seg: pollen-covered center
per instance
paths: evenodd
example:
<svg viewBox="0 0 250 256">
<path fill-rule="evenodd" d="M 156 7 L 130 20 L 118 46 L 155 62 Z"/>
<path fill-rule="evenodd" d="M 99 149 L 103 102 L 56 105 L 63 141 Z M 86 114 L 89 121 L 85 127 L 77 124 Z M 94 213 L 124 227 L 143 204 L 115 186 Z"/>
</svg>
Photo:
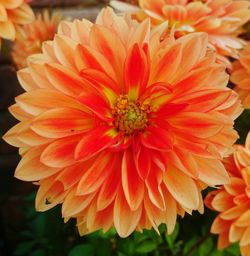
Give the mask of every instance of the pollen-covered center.
<svg viewBox="0 0 250 256">
<path fill-rule="evenodd" d="M 114 124 L 115 128 L 120 132 L 121 132 L 126 135 L 131 135 L 135 132 L 137 131 L 141 131 L 147 127 L 148 123 L 148 115 L 151 111 L 149 105 L 142 105 L 138 102 L 137 101 L 135 102 L 129 101 L 128 96 L 124 95 L 121 95 L 117 100 L 117 102 L 113 110 Z"/>
</svg>

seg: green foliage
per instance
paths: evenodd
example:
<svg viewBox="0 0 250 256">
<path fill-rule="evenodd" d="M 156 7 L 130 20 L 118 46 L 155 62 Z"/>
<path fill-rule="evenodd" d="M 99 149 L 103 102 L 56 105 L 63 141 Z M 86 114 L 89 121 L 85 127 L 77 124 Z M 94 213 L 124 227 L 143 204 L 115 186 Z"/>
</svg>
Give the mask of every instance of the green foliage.
<svg viewBox="0 0 250 256">
<path fill-rule="evenodd" d="M 33 206 L 34 198 L 34 193 L 26 198 L 23 208 L 26 219 L 26 225 L 24 229 L 20 234 L 22 240 L 14 250 L 14 256 L 166 256 L 239 256 L 239 248 L 237 244 L 233 245 L 224 251 L 218 251 L 216 245 L 216 237 L 211 235 L 209 232 L 210 227 L 215 215 L 212 211 L 206 210 L 205 217 L 195 212 L 192 216 L 188 215 L 183 219 L 178 219 L 178 223 L 175 228 L 172 234 L 168 235 L 166 226 L 162 224 L 159 228 L 159 234 L 153 230 L 145 230 L 141 233 L 135 232 L 127 238 L 120 238 L 113 228 L 106 233 L 98 231 L 88 235 L 80 237 L 73 221 L 69 221 L 66 225 L 60 217 L 60 207 L 56 208 L 44 213 L 36 213 Z"/>
<path fill-rule="evenodd" d="M 93 245 L 89 244 L 82 244 L 78 245 L 72 248 L 69 253 L 69 256 L 90 256 L 94 255 L 94 249 Z"/>
</svg>

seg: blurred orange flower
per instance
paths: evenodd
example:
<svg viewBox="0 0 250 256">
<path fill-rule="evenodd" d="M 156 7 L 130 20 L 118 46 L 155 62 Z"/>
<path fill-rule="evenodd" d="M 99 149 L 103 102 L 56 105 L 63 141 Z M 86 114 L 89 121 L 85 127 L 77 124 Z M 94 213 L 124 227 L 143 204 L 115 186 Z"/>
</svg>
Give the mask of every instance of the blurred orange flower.
<svg viewBox="0 0 250 256">
<path fill-rule="evenodd" d="M 244 0 L 240 1 L 236 0 L 204 0 L 200 1 L 194 0 L 139 0 L 140 9 L 115 1 L 111 1 L 111 4 L 116 8 L 124 11 L 128 11 L 134 13 L 136 18 L 140 21 L 144 20 L 146 17 L 150 17 L 154 25 L 159 24 L 165 21 L 168 21 L 170 26 L 174 26 L 176 31 L 175 35 L 179 37 L 186 34 L 196 32 L 207 32 L 210 46 L 217 51 L 219 59 L 229 63 L 223 56 L 230 56 L 236 58 L 238 57 L 238 50 L 242 48 L 245 42 L 237 36 L 242 32 L 242 25 L 246 23 L 250 18 L 250 1 Z"/>
<path fill-rule="evenodd" d="M 233 121 L 241 112 L 240 102 L 236 93 L 227 87 L 228 77 L 223 66 L 215 62 L 215 56 L 207 50 L 207 35 L 203 33 L 193 33 L 175 40 L 172 36 L 163 36 L 166 30 L 166 23 L 150 31 L 150 21 L 146 20 L 140 24 L 128 18 L 116 16 L 111 8 L 101 10 L 95 25 L 86 20 L 70 22 L 65 21 L 60 24 L 58 32 L 53 41 L 44 43 L 42 54 L 34 55 L 28 60 L 28 68 L 18 71 L 19 80 L 26 92 L 16 98 L 16 104 L 9 109 L 21 122 L 10 130 L 4 137 L 7 142 L 20 148 L 22 159 L 16 170 L 15 177 L 27 181 L 38 181 L 39 188 L 36 199 L 36 209 L 43 212 L 62 202 L 62 214 L 65 219 L 76 218 L 81 235 L 101 228 L 105 231 L 114 226 L 121 237 L 127 236 L 136 229 L 155 227 L 162 223 L 167 223 L 169 233 L 174 229 L 177 213 L 184 217 L 185 211 L 191 214 L 193 209 L 203 212 L 203 200 L 200 192 L 204 187 L 227 183 L 230 179 L 220 159 L 229 152 L 238 135 L 233 128 Z"/>
<path fill-rule="evenodd" d="M 240 248 L 242 256 L 246 256 L 250 255 L 250 133 L 249 131 L 245 147 L 239 145 L 235 146 L 235 152 L 225 162 L 225 166 L 230 174 L 230 184 L 222 186 L 217 190 L 209 193 L 205 200 L 205 204 L 210 208 L 219 212 L 220 212 L 214 221 L 211 228 L 211 232 L 215 234 L 219 234 L 218 244 L 218 248 L 222 249 L 226 247 L 231 243 L 240 241 Z"/>
<path fill-rule="evenodd" d="M 17 36 L 13 46 L 12 52 L 12 56 L 15 63 L 18 69 L 23 68 L 27 66 L 27 57 L 32 54 L 39 53 L 41 52 L 42 43 L 48 40 L 52 40 L 57 30 L 58 25 L 62 17 L 58 14 L 49 15 L 48 11 L 43 11 L 45 12 L 37 14 L 36 19 L 31 23 L 19 28 Z"/>
<path fill-rule="evenodd" d="M 242 101 L 244 107 L 246 108 L 250 108 L 250 42 L 248 42 L 244 49 L 242 51 L 240 55 L 240 59 L 237 61 L 233 63 L 233 68 L 232 73 L 230 77 L 231 80 L 236 86 L 235 90 L 237 91 Z"/>
<path fill-rule="evenodd" d="M 12 40 L 14 40 L 16 36 L 16 25 L 22 25 L 30 23 L 34 19 L 34 15 L 32 10 L 26 2 L 28 1 L 20 0 L 1 0 L 0 3 L 0 47 L 1 45 L 1 38 Z"/>
</svg>

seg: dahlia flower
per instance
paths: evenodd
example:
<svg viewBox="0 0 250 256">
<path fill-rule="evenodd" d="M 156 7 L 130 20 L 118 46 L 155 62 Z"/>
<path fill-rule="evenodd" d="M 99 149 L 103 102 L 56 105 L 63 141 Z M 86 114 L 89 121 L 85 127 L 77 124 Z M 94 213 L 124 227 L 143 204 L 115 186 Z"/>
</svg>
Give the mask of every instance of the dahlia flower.
<svg viewBox="0 0 250 256">
<path fill-rule="evenodd" d="M 215 234 L 219 234 L 218 244 L 218 248 L 222 249 L 226 247 L 231 243 L 238 242 L 239 240 L 241 254 L 244 256 L 250 256 L 250 181 L 250 133 L 249 131 L 245 147 L 239 145 L 235 146 L 236 150 L 225 162 L 225 166 L 230 174 L 230 184 L 225 185 L 220 187 L 218 190 L 210 192 L 205 200 L 207 206 L 212 209 L 219 212 L 219 214 L 214 221 L 211 228 L 211 232 Z"/>
<path fill-rule="evenodd" d="M 42 43 L 48 40 L 52 40 L 57 30 L 58 25 L 62 17 L 58 14 L 49 15 L 48 11 L 43 11 L 45 12 L 37 14 L 36 19 L 32 23 L 22 26 L 24 27 L 19 28 L 16 40 L 14 42 L 12 52 L 12 56 L 15 63 L 18 69 L 23 68 L 27 66 L 27 57 L 32 54 L 39 53 L 41 52 Z"/>
<path fill-rule="evenodd" d="M 231 76 L 230 77 L 231 81 L 236 85 L 235 89 L 238 93 L 242 101 L 244 107 L 246 108 L 250 108 L 250 43 L 249 41 L 242 52 L 241 52 L 239 60 L 233 63 L 233 67 Z"/>
<path fill-rule="evenodd" d="M 19 25 L 23 25 L 29 23 L 34 19 L 34 15 L 32 10 L 26 2 L 28 2 L 24 0 L 1 0 L 0 3 L 0 47 L 1 45 L 1 38 L 12 40 L 14 40 L 16 36 L 16 26 Z"/>
<path fill-rule="evenodd" d="M 204 32 L 208 33 L 208 36 L 210 47 L 217 51 L 219 59 L 229 65 L 228 60 L 224 56 L 238 57 L 238 50 L 243 47 L 244 43 L 238 36 L 242 31 L 241 27 L 250 19 L 250 12 L 249 8 L 250 4 L 249 0 L 205 0 L 201 1 L 193 0 L 139 0 L 139 8 L 133 7 L 127 4 L 116 1 L 111 1 L 111 5 L 118 9 L 125 11 L 132 12 L 137 20 L 141 21 L 150 16 L 152 22 L 154 25 L 159 24 L 167 20 L 169 21 L 170 26 L 174 26 L 176 31 L 175 35 L 179 37 L 189 33 L 198 32 Z"/>
<path fill-rule="evenodd" d="M 162 223 L 167 223 L 169 233 L 173 230 L 177 214 L 191 213 L 195 210 L 203 211 L 202 189 L 208 185 L 226 184 L 230 179 L 220 159 L 230 152 L 233 144 L 238 137 L 233 128 L 233 120 L 242 112 L 237 94 L 227 87 L 228 77 L 223 66 L 215 62 L 214 54 L 207 51 L 207 35 L 203 33 L 195 33 L 176 39 L 166 36 L 166 23 L 150 31 L 150 21 L 146 20 L 140 24 L 128 18 L 116 16 L 111 8 L 101 10 L 94 25 L 86 20 L 70 22 L 64 21 L 59 26 L 58 32 L 53 41 L 44 43 L 42 53 L 31 57 L 28 62 L 28 67 L 18 72 L 19 81 L 27 92 L 17 97 L 10 111 L 20 122 L 7 133 L 4 137 L 7 142 L 20 148 L 22 159 L 16 169 L 15 176 L 22 180 L 36 182 L 39 187 L 36 198 L 36 210 L 45 211 L 62 202 L 62 214 L 65 219 L 75 218 L 81 235 L 101 228 L 105 231 L 114 226 L 120 236 L 125 237 L 135 230 L 154 227 L 157 231 L 157 226 Z"/>
</svg>

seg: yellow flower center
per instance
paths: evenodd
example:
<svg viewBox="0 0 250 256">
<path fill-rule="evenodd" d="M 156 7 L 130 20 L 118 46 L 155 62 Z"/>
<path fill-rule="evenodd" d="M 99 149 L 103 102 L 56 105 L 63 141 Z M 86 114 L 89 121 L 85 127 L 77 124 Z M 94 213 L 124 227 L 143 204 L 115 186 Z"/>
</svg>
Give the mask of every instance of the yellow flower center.
<svg viewBox="0 0 250 256">
<path fill-rule="evenodd" d="M 113 114 L 114 120 L 113 124 L 118 131 L 123 133 L 125 135 L 131 135 L 135 132 L 141 131 L 145 129 L 148 125 L 148 115 L 151 111 L 151 107 L 148 105 L 142 105 L 137 101 L 133 102 L 129 100 L 127 95 L 120 95 L 113 110 Z"/>
</svg>

